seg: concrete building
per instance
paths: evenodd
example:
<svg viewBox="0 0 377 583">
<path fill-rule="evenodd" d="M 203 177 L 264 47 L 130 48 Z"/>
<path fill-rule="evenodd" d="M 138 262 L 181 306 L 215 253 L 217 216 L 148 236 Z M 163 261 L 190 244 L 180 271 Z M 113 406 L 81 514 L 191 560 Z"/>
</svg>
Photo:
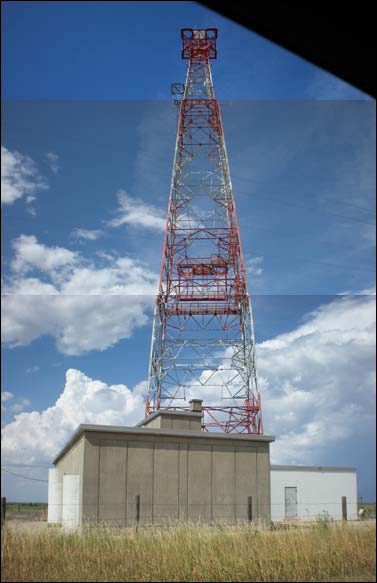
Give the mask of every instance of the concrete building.
<svg viewBox="0 0 377 583">
<path fill-rule="evenodd" d="M 315 519 L 326 516 L 335 520 L 340 520 L 344 518 L 351 520 L 357 520 L 357 484 L 356 468 L 332 467 L 296 466 L 282 466 L 276 465 L 271 467 L 271 518 L 273 522 L 289 519 Z"/>
<path fill-rule="evenodd" d="M 203 521 L 213 523 L 229 523 L 250 521 L 267 524 L 284 520 L 315 519 L 321 516 L 337 520 L 347 517 L 350 521 L 357 519 L 357 495 L 356 472 L 355 468 L 295 466 L 270 466 L 270 444 L 275 438 L 261 435 L 205 432 L 201 430 L 202 415 L 201 401 L 193 400 L 190 412 L 161 410 L 141 422 L 135 427 L 80 425 L 74 434 L 54 461 L 55 467 L 49 471 L 49 494 L 48 521 L 69 528 L 76 528 L 84 524 L 98 524 L 115 526 L 158 525 L 183 521 Z"/>
<path fill-rule="evenodd" d="M 49 495 L 51 502 L 48 520 L 74 528 L 83 524 L 103 524 L 116 526 L 162 524 L 188 520 L 221 523 L 252 520 L 259 523 L 270 524 L 270 462 L 269 447 L 274 438 L 263 435 L 201 432 L 201 401 L 191 401 L 191 412 L 159 411 L 134 427 L 123 427 L 80 425 L 72 437 L 54 461 L 55 468 L 50 470 Z"/>
</svg>

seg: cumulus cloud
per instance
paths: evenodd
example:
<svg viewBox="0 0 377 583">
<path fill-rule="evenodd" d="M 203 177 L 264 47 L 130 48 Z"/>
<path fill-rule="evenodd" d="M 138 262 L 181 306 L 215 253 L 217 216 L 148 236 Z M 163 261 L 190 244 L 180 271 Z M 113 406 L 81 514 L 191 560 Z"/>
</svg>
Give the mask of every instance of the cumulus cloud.
<svg viewBox="0 0 377 583">
<path fill-rule="evenodd" d="M 118 228 L 125 225 L 139 228 L 143 228 L 160 231 L 164 231 L 166 223 L 166 213 L 157 206 L 146 203 L 140 199 L 132 197 L 123 190 L 119 190 L 117 194 L 118 206 L 112 213 L 116 215 L 112 220 L 103 221 L 104 228 L 98 229 L 92 229 L 76 228 L 71 231 L 71 238 L 78 240 L 86 240 L 93 241 L 105 235 L 108 229 Z"/>
<path fill-rule="evenodd" d="M 272 463 L 321 463 L 324 454 L 364 431 L 370 431 L 374 423 L 373 405 L 374 395 L 374 358 L 375 347 L 374 318 L 375 298 L 365 296 L 340 297 L 308 315 L 305 322 L 292 331 L 262 343 L 257 348 L 257 352 L 263 401 L 265 433 L 276 435 L 277 441 L 272 446 Z M 80 371 L 69 369 L 66 374 L 66 382 L 62 394 L 54 405 L 41 412 L 34 411 L 17 415 L 13 421 L 4 427 L 2 441 L 3 455 L 14 463 L 50 463 L 79 423 L 133 425 L 143 417 L 144 401 L 147 384 L 144 380 L 131 390 L 125 385 L 110 386 L 98 380 L 92 380 Z M 209 402 L 208 394 L 195 393 Z"/>
<path fill-rule="evenodd" d="M 49 163 L 51 169 L 54 174 L 57 174 L 60 168 L 59 163 L 58 165 L 59 156 L 51 152 L 49 152 L 45 154 L 45 156 Z"/>
<path fill-rule="evenodd" d="M 259 345 L 257 351 L 261 387 L 264 405 L 265 432 L 277 435 L 277 441 L 272 448 L 272 461 L 276 463 L 313 463 L 331 445 L 347 439 L 363 431 L 371 431 L 375 422 L 372 404 L 375 400 L 375 296 L 360 295 L 351 297 L 343 296 L 309 314 L 305 322 L 292 332 L 280 335 Z"/>
<path fill-rule="evenodd" d="M 256 350 L 259 384 L 262 396 L 264 433 L 276 436 L 276 441 L 271 447 L 272 463 L 300 463 L 307 464 L 320 463 L 329 447 L 366 432 L 372 433 L 375 422 L 374 410 L 375 394 L 375 295 L 362 293 L 354 296 L 338 296 L 331 302 L 306 315 L 301 325 L 288 333 L 279 335 L 258 345 Z M 229 360 L 225 360 L 214 370 L 205 370 L 186 390 L 187 399 L 200 397 L 206 402 L 218 406 L 226 402 L 220 400 L 227 397 L 227 387 L 235 394 L 239 382 L 228 369 Z M 229 348 L 224 352 L 228 359 L 233 351 Z"/>
<path fill-rule="evenodd" d="M 77 254 L 69 250 L 62 247 L 49 247 L 37 242 L 36 236 L 31 236 L 21 235 L 11 243 L 15 254 L 15 256 L 11 263 L 11 269 L 18 273 L 25 273 L 35 268 L 48 273 L 69 264 L 74 264 L 77 260 Z"/>
<path fill-rule="evenodd" d="M 134 329 L 147 323 L 157 289 L 158 275 L 149 270 L 141 261 L 127 257 L 116 257 L 109 254 L 97 258 L 97 262 L 87 260 L 77 253 L 61 247 L 49 247 L 39 243 L 34 236 L 21 236 L 13 242 L 15 256 L 11 263 L 13 274 L 4 284 L 2 302 L 3 309 L 2 328 L 2 337 L 4 344 L 10 347 L 25 345 L 46 334 L 55 338 L 58 350 L 64 354 L 76 355 L 93 350 L 104 350 L 120 340 L 130 337 Z"/>
<path fill-rule="evenodd" d="M 264 258 L 263 256 L 257 256 L 246 261 L 245 268 L 248 273 L 255 276 L 259 276 L 262 275 L 263 271 L 262 265 Z"/>
<path fill-rule="evenodd" d="M 35 193 L 40 190 L 48 188 L 48 184 L 45 178 L 40 175 L 36 164 L 31 157 L 15 151 L 8 150 L 5 146 L 1 146 L 1 203 L 11 205 L 18 199 L 26 195 L 28 204 L 35 199 Z"/>
<path fill-rule="evenodd" d="M 97 229 L 88 229 L 76 228 L 72 231 L 71 235 L 75 238 L 78 239 L 91 240 L 95 240 L 102 236 L 104 234 L 103 230 Z"/>
<path fill-rule="evenodd" d="M 37 365 L 34 365 L 34 366 L 27 368 L 26 371 L 28 373 L 34 373 L 39 371 L 40 369 L 41 368 Z"/>
<path fill-rule="evenodd" d="M 31 404 L 30 400 L 26 399 L 24 399 L 19 402 L 12 405 L 11 404 L 10 410 L 13 412 L 18 413 L 22 411 Z"/>
<path fill-rule="evenodd" d="M 8 391 L 2 391 L 1 394 L 1 402 L 4 402 L 14 397 L 14 394 Z"/>
<path fill-rule="evenodd" d="M 153 205 L 148 204 L 139 199 L 129 196 L 124 190 L 120 190 L 117 195 L 119 205 L 116 211 L 117 217 L 107 222 L 107 224 L 112 227 L 119 227 L 123 225 L 128 225 L 164 231 L 166 222 L 166 214 L 159 208 Z"/>
<path fill-rule="evenodd" d="M 3 404 L 14 397 L 14 394 L 8 391 L 1 391 L 1 409 L 2 415 L 6 410 L 7 408 L 8 407 Z M 2 418 L 2 422 L 3 424 L 3 420 Z"/>
<path fill-rule="evenodd" d="M 144 396 L 146 387 L 144 382 L 139 384 L 132 390 L 122 384 L 110 386 L 101 381 L 92 379 L 76 369 L 69 369 L 66 373 L 66 382 L 62 393 L 54 405 L 41 412 L 34 411 L 17 414 L 14 420 L 2 429 L 2 447 L 3 463 L 22 464 L 32 464 L 51 463 L 53 459 L 79 424 L 133 425 L 143 417 L 144 409 Z"/>
<path fill-rule="evenodd" d="M 37 212 L 35 208 L 33 207 L 27 207 L 26 210 L 31 216 L 35 217 L 37 214 Z"/>
</svg>

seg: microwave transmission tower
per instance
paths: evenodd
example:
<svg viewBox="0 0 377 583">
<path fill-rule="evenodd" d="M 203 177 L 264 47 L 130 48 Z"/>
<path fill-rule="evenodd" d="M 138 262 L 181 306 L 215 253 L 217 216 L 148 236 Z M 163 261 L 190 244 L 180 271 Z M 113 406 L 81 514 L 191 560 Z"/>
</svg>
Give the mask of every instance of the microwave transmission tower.
<svg viewBox="0 0 377 583">
<path fill-rule="evenodd" d="M 247 289 L 245 267 L 233 194 L 219 103 L 216 99 L 212 79 L 210 61 L 217 57 L 217 28 L 198 29 L 181 28 L 182 57 L 188 64 L 185 84 L 173 83 L 172 90 L 178 109 L 177 133 L 162 259 L 159 288 L 155 306 L 145 416 L 161 409 L 187 410 L 191 399 L 203 399 L 203 430 L 263 434 L 260 394 L 258 388 L 255 354 L 255 345 L 251 304 Z"/>
</svg>

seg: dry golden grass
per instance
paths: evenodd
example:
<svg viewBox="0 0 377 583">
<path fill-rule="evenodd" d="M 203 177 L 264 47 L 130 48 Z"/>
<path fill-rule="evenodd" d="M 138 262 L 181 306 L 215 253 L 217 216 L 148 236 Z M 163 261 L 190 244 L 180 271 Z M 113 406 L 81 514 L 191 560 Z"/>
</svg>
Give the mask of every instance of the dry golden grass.
<svg viewBox="0 0 377 583">
<path fill-rule="evenodd" d="M 332 526 L 320 524 L 309 529 L 280 531 L 254 531 L 246 526 L 217 528 L 201 526 L 183 526 L 167 529 L 145 529 L 124 531 L 94 530 L 78 534 L 67 534 L 57 529 L 48 529 L 34 534 L 8 528 L 3 532 L 3 581 L 51 582 L 56 581 L 175 581 L 179 582 L 208 581 L 264 581 L 268 582 L 299 581 L 375 581 L 375 529 L 373 525 L 353 526 Z"/>
</svg>

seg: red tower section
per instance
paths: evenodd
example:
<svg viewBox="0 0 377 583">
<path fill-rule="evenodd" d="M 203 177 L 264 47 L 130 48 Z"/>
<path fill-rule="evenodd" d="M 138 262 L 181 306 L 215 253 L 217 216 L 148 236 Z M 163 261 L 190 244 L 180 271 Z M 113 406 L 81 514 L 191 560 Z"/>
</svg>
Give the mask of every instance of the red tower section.
<svg viewBox="0 0 377 583">
<path fill-rule="evenodd" d="M 155 308 L 150 361 L 146 416 L 159 409 L 189 409 L 188 400 L 201 398 L 204 402 L 204 430 L 216 428 L 228 432 L 262 433 L 261 404 L 257 381 L 253 324 L 250 301 L 247 290 L 245 268 L 230 176 L 219 104 L 215 97 L 209 60 L 216 58 L 217 29 L 193 30 L 181 29 L 182 47 L 182 58 L 188 60 L 186 83 L 171 86 L 179 109 L 177 133 L 159 288 Z"/>
</svg>

